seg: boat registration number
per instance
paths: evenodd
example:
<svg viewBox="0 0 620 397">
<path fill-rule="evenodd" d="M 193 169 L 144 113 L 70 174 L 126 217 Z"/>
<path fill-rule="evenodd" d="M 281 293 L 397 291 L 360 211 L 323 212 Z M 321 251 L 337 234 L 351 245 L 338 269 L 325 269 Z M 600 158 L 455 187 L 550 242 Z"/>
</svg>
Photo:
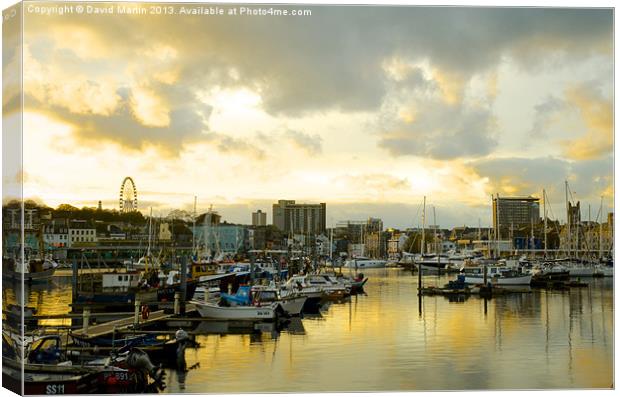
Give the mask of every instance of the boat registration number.
<svg viewBox="0 0 620 397">
<path fill-rule="evenodd" d="M 63 384 L 51 384 L 46 386 L 45 394 L 49 395 L 60 394 L 64 394 L 65 392 L 65 385 Z"/>
</svg>

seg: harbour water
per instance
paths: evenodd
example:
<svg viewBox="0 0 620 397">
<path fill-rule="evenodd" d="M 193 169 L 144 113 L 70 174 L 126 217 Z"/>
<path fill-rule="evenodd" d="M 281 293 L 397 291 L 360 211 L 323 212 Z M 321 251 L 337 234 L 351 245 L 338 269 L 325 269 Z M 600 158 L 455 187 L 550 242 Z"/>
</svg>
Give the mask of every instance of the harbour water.
<svg viewBox="0 0 620 397">
<path fill-rule="evenodd" d="M 566 291 L 534 290 L 530 293 L 497 297 L 487 301 L 474 297 L 457 303 L 440 296 L 424 297 L 420 315 L 417 294 L 417 275 L 398 269 L 373 269 L 365 272 L 369 280 L 365 287 L 366 294 L 352 297 L 343 303 L 332 304 L 319 316 L 297 320 L 280 332 L 266 329 L 262 332 L 241 334 L 206 334 L 195 337 L 201 347 L 186 350 L 187 367 L 195 367 L 185 374 L 168 370 L 166 392 L 216 393 L 263 392 L 347 391 L 385 391 L 517 389 L 610 388 L 613 384 L 613 280 L 609 278 L 588 279 L 589 288 L 576 288 Z M 40 314 L 55 314 L 68 311 L 71 294 L 69 279 L 54 278 L 53 285 L 26 290 L 29 305 L 37 307 Z M 455 276 L 423 276 L 424 286 L 444 284 Z M 5 298 L 15 294 L 14 290 L 4 290 Z"/>
</svg>

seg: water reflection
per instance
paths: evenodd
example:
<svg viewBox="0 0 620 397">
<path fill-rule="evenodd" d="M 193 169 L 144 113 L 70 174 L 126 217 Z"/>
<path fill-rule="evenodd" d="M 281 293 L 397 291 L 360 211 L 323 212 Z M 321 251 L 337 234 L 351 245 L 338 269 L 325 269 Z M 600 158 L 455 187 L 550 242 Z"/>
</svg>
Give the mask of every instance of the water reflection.
<svg viewBox="0 0 620 397">
<path fill-rule="evenodd" d="M 198 348 L 185 350 L 186 371 L 169 370 L 167 392 L 187 392 L 198 393 L 341 391 L 500 389 L 575 388 L 608 388 L 612 383 L 613 357 L 613 283 L 611 279 L 588 280 L 590 287 L 563 291 L 541 291 L 497 297 L 487 300 L 474 297 L 452 300 L 439 296 L 417 298 L 417 275 L 395 269 L 378 269 L 367 273 L 366 295 L 355 296 L 345 302 L 332 304 L 318 315 L 294 319 L 281 330 L 268 324 L 245 330 L 232 327 L 224 322 L 201 322 L 196 325 Z M 71 294 L 70 285 L 60 280 L 50 288 L 27 290 L 28 301 L 38 305 L 42 313 L 56 313 L 68 310 Z M 440 285 L 450 280 L 449 276 L 424 275 L 423 285 Z M 4 291 L 6 297 L 16 292 Z"/>
</svg>

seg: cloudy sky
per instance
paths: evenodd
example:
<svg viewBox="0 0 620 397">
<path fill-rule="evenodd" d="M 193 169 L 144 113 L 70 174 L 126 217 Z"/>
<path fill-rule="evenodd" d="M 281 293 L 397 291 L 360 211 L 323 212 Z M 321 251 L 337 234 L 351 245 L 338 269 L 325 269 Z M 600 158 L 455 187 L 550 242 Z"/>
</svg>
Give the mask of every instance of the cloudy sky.
<svg viewBox="0 0 620 397">
<path fill-rule="evenodd" d="M 37 15 L 26 10 L 24 32 L 24 194 L 54 206 L 63 203 L 94 206 L 100 200 L 110 208 L 118 205 L 118 191 L 124 176 L 133 176 L 138 188 L 141 210 L 164 214 L 173 208 L 191 209 L 196 194 L 200 211 L 212 204 L 228 221 L 250 223 L 252 210 L 266 210 L 271 221 L 271 204 L 278 199 L 328 203 L 328 224 L 347 219 L 383 218 L 386 226 L 405 227 L 420 224 L 419 208 L 423 195 L 436 209 L 438 225 L 490 224 L 490 195 L 540 195 L 546 187 L 554 218 L 564 219 L 564 180 L 568 180 L 574 198 L 581 201 L 585 219 L 589 203 L 595 219 L 603 195 L 607 212 L 613 204 L 613 15 L 611 10 L 579 9 L 368 7 L 316 7 L 305 17 L 148 15 Z M 5 114 L 5 124 L 15 116 Z"/>
</svg>

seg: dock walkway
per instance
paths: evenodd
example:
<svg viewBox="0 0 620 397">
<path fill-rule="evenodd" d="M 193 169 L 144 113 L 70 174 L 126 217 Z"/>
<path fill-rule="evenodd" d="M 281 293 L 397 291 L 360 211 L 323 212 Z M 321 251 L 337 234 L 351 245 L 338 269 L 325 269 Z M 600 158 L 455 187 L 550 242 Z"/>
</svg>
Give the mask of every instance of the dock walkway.
<svg viewBox="0 0 620 397">
<path fill-rule="evenodd" d="M 73 332 L 76 336 L 80 336 L 88 338 L 99 337 L 110 334 L 114 331 L 119 331 L 128 329 L 134 327 L 134 314 L 132 316 L 117 320 L 105 322 L 100 324 L 90 326 L 86 329 L 79 329 Z M 173 313 L 166 313 L 163 309 L 150 313 L 148 319 L 144 320 L 139 316 L 137 327 L 141 327 L 163 320 L 177 316 Z M 190 303 L 186 305 L 186 313 L 190 312 L 195 310 L 195 305 Z"/>
</svg>

